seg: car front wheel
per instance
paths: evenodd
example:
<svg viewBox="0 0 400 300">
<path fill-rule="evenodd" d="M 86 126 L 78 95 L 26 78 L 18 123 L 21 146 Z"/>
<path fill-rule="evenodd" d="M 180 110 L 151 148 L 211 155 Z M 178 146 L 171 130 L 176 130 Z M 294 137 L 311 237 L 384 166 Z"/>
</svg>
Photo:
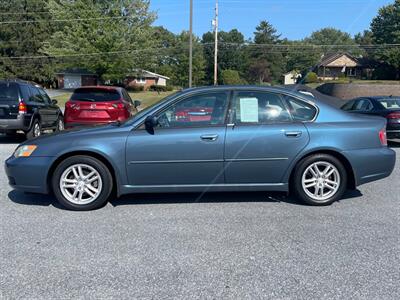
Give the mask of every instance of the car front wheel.
<svg viewBox="0 0 400 300">
<path fill-rule="evenodd" d="M 73 156 L 63 161 L 56 169 L 53 176 L 52 183 L 53 190 L 56 197 L 60 204 L 71 210 L 84 211 L 97 209 L 105 205 L 112 192 L 113 184 L 112 176 L 109 170 L 101 161 L 89 156 Z"/>
<path fill-rule="evenodd" d="M 316 154 L 303 159 L 296 167 L 293 179 L 294 189 L 295 194 L 303 201 L 308 204 L 318 206 L 330 205 L 341 198 L 346 190 L 347 184 L 347 173 L 342 163 L 336 158 L 330 155 L 324 154 Z"/>
</svg>

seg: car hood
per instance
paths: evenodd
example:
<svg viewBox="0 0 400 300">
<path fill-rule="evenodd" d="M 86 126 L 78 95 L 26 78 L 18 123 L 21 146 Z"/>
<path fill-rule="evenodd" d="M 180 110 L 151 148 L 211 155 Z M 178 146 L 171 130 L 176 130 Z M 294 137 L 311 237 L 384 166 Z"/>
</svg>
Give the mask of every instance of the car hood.
<svg viewBox="0 0 400 300">
<path fill-rule="evenodd" d="M 62 131 L 51 134 L 45 134 L 41 136 L 27 141 L 20 145 L 33 144 L 41 144 L 55 141 L 61 139 L 65 139 L 78 138 L 82 137 L 86 135 L 93 135 L 98 134 L 103 132 L 106 133 L 113 130 L 117 130 L 119 127 L 115 125 L 100 125 L 96 126 L 83 128 L 75 128 Z"/>
</svg>

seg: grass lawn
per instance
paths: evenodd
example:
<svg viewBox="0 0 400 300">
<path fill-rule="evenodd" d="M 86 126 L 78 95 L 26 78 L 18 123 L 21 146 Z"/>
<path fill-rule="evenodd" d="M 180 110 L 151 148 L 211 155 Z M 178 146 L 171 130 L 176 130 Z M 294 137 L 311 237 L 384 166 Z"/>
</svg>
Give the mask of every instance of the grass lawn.
<svg viewBox="0 0 400 300">
<path fill-rule="evenodd" d="M 142 109 L 153 104 L 170 95 L 175 92 L 163 92 L 159 94 L 156 92 L 151 92 L 149 91 L 147 92 L 129 93 L 133 101 L 134 100 L 138 100 L 142 101 L 142 104 L 140 108 Z M 68 101 L 71 96 L 71 95 L 70 91 L 64 94 L 57 97 L 52 97 L 57 100 L 60 107 L 64 107 L 66 102 Z"/>
</svg>

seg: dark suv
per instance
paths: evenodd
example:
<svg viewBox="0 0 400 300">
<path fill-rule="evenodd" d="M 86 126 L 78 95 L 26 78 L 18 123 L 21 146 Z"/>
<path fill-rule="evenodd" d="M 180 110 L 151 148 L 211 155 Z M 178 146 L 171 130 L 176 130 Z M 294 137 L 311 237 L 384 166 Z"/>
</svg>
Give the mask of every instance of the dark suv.
<svg viewBox="0 0 400 300">
<path fill-rule="evenodd" d="M 4 133 L 8 135 L 14 135 L 18 131 L 22 131 L 26 134 L 27 138 L 33 138 L 41 135 L 43 130 L 50 130 L 59 131 L 64 129 L 63 113 L 58 106 L 56 100 L 51 100 L 44 90 L 40 87 L 32 83 L 16 80 L 0 80 L 0 133 Z"/>
</svg>

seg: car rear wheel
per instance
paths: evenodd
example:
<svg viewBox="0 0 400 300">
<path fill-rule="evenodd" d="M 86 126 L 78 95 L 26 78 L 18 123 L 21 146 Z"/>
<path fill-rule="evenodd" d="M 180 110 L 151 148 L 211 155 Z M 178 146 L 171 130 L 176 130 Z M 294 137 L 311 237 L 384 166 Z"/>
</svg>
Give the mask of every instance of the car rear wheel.
<svg viewBox="0 0 400 300">
<path fill-rule="evenodd" d="M 41 136 L 42 132 L 41 124 L 40 123 L 38 119 L 36 119 L 33 123 L 33 124 L 30 130 L 26 133 L 26 137 L 29 139 L 35 138 Z"/>
<path fill-rule="evenodd" d="M 294 189 L 295 194 L 303 201 L 308 204 L 318 206 L 330 205 L 341 198 L 346 190 L 347 184 L 347 173 L 342 163 L 336 158 L 330 155 L 324 154 L 316 154 L 303 159 L 296 167 L 293 179 Z"/>
<path fill-rule="evenodd" d="M 101 161 L 89 156 L 73 156 L 63 161 L 56 169 L 53 176 L 52 183 L 53 190 L 56 197 L 60 204 L 70 210 L 85 211 L 100 208 L 106 204 L 111 194 L 113 187 L 113 183 L 112 176 L 109 170 Z"/>
<path fill-rule="evenodd" d="M 57 132 L 63 131 L 64 129 L 64 122 L 62 117 L 59 117 L 57 121 L 56 127 L 54 131 Z"/>
</svg>

